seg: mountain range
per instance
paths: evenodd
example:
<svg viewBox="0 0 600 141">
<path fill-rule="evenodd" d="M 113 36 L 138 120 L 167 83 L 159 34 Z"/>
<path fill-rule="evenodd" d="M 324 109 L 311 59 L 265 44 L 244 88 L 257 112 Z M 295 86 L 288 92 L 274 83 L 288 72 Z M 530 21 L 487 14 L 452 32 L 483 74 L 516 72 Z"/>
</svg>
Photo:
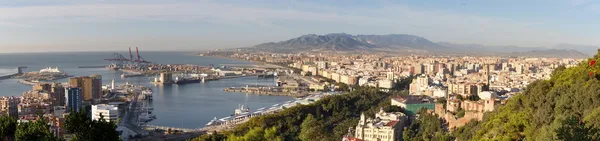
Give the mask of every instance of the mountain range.
<svg viewBox="0 0 600 141">
<path fill-rule="evenodd" d="M 590 56 L 595 53 L 598 47 L 594 46 L 590 46 L 567 44 L 560 44 L 553 47 L 531 47 L 509 46 L 488 46 L 476 44 L 459 44 L 444 42 L 435 43 L 425 38 L 413 35 L 403 34 L 373 35 L 352 35 L 344 33 L 333 33 L 322 35 L 310 34 L 287 40 L 278 42 L 274 42 L 264 43 L 253 46 L 253 48 L 276 52 L 320 51 L 378 51 L 394 53 L 421 53 L 425 54 L 470 55 L 489 55 L 512 56 L 553 57 L 581 58 Z M 580 52 L 585 52 L 591 54 L 585 54 Z"/>
</svg>

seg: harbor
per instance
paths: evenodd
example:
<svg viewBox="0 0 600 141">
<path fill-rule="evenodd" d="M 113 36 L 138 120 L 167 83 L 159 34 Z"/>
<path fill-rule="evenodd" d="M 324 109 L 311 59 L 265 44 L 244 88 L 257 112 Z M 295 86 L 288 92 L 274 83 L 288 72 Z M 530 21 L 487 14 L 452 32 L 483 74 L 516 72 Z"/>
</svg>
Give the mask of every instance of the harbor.
<svg viewBox="0 0 600 141">
<path fill-rule="evenodd" d="M 163 52 L 149 52 L 144 54 L 146 58 L 158 61 L 156 66 L 164 66 L 164 70 L 172 70 L 175 77 L 179 74 L 206 74 L 214 77 L 218 76 L 218 80 L 212 80 L 204 82 L 193 83 L 160 85 L 156 85 L 152 82 L 154 78 L 160 74 L 149 75 L 140 77 L 121 77 L 122 74 L 129 74 L 126 69 L 113 70 L 106 68 L 78 68 L 78 66 L 85 66 L 88 64 L 99 64 L 104 62 L 102 59 L 106 57 L 108 53 L 66 53 L 62 55 L 42 54 L 34 54 L 41 59 L 31 60 L 24 56 L 9 56 L 26 62 L 2 62 L 9 69 L 15 66 L 28 65 L 27 70 L 39 72 L 39 70 L 44 69 L 51 65 L 53 69 L 57 65 L 60 70 L 74 76 L 88 76 L 94 74 L 99 74 L 103 76 L 102 84 L 110 84 L 113 78 L 117 86 L 126 84 L 144 86 L 152 89 L 153 93 L 152 100 L 147 105 L 152 107 L 151 112 L 157 118 L 141 125 L 143 127 L 153 125 L 165 127 L 196 129 L 202 127 L 216 116 L 230 115 L 232 109 L 235 109 L 238 104 L 242 104 L 252 107 L 263 107 L 286 101 L 295 100 L 291 97 L 285 96 L 274 96 L 248 95 L 238 92 L 226 92 L 222 89 L 233 87 L 249 85 L 272 85 L 276 83 L 275 77 L 258 77 L 258 74 L 264 73 L 264 69 L 256 68 L 251 68 L 241 69 L 218 64 L 251 64 L 247 62 L 222 58 L 190 56 L 181 55 L 181 53 Z M 34 83 L 26 85 L 21 84 L 18 79 L 11 79 L 7 80 L 2 80 L 0 89 L 7 90 L 3 95 L 20 95 L 25 91 L 30 90 Z M 58 63 L 46 62 L 41 61 L 40 65 L 35 65 L 40 60 L 51 60 L 52 58 L 56 59 Z M 205 66 L 201 67 L 203 71 L 194 72 L 192 66 Z M 56 79 L 55 82 L 66 83 L 70 79 Z M 116 95 L 113 97 L 127 97 L 124 95 Z M 166 56 L 170 60 L 160 60 Z M 85 60 L 82 62 L 78 61 L 74 62 L 74 60 Z M 172 65 L 175 63 L 182 63 L 179 65 Z"/>
<path fill-rule="evenodd" d="M 244 93 L 261 95 L 274 96 L 283 96 L 302 97 L 306 96 L 309 94 L 306 92 L 300 92 L 296 91 L 290 92 L 284 92 L 284 88 L 279 87 L 275 86 L 271 86 L 251 85 L 247 85 L 244 87 L 235 87 L 225 88 L 224 91 L 229 92 L 240 92 Z"/>
<path fill-rule="evenodd" d="M 234 111 L 231 115 L 224 117 L 220 118 L 214 117 L 211 121 L 206 124 L 206 127 L 201 129 L 212 131 L 216 131 L 233 128 L 236 125 L 243 123 L 247 121 L 252 117 L 270 114 L 277 113 L 284 109 L 292 107 L 298 105 L 306 105 L 311 104 L 327 96 L 333 95 L 336 93 L 315 93 L 306 97 L 300 98 L 295 99 L 297 100 L 282 102 L 284 103 L 278 103 L 268 107 L 264 107 L 251 110 L 251 108 L 241 105 L 237 108 Z"/>
</svg>

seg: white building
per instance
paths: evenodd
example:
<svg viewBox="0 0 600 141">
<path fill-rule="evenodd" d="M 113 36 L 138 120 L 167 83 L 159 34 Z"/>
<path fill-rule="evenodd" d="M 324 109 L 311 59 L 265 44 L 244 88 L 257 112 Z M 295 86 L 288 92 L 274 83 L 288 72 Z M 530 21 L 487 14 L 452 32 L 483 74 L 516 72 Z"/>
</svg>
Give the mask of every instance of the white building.
<svg viewBox="0 0 600 141">
<path fill-rule="evenodd" d="M 379 80 L 377 81 L 379 85 L 378 84 L 379 88 L 389 89 L 392 89 L 394 86 L 394 82 L 390 80 L 386 80 L 388 79 L 384 80 Z"/>
<path fill-rule="evenodd" d="M 483 91 L 478 94 L 478 95 L 481 99 L 486 100 L 491 100 L 489 99 L 493 100 L 497 98 L 497 94 L 495 92 L 491 91 Z"/>
<path fill-rule="evenodd" d="M 96 105 L 92 105 L 92 120 L 99 120 L 101 114 L 103 117 L 106 121 L 115 121 L 117 120 L 119 116 L 119 112 L 118 107 L 111 105 L 103 104 L 100 104 Z"/>
<path fill-rule="evenodd" d="M 355 138 L 367 141 L 393 141 L 400 140 L 401 138 L 402 131 L 405 125 L 407 119 L 405 115 L 400 112 L 390 113 L 386 113 L 382 110 L 380 110 L 379 113 L 376 113 L 376 119 L 366 119 L 364 114 L 361 114 L 360 120 L 358 125 L 356 126 L 354 136 Z"/>
</svg>

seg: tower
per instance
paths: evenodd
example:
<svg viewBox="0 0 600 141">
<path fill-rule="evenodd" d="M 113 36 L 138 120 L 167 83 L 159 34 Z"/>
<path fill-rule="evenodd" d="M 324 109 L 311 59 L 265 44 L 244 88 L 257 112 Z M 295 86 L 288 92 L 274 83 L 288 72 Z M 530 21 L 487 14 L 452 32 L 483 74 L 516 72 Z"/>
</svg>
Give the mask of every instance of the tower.
<svg viewBox="0 0 600 141">
<path fill-rule="evenodd" d="M 53 86 L 52 87 L 51 89 L 53 100 L 54 98 L 53 105 L 58 106 L 64 106 L 65 104 L 65 88 L 59 83 L 55 83 L 51 85 Z"/>
<path fill-rule="evenodd" d="M 83 102 L 83 100 L 82 89 L 78 87 L 69 87 L 71 88 L 66 88 L 65 91 L 66 106 L 65 106 L 67 111 L 74 111 L 78 112 L 80 109 Z"/>
<path fill-rule="evenodd" d="M 487 65 L 485 66 L 486 68 L 486 72 L 485 70 L 486 74 L 485 72 L 486 78 L 486 85 L 489 87 L 491 85 L 490 80 L 490 72 L 491 74 L 490 69 L 490 65 L 489 64 L 485 64 Z"/>
<path fill-rule="evenodd" d="M 112 79 L 111 86 L 111 90 L 114 90 L 115 88 L 115 81 L 116 80 Z"/>
<path fill-rule="evenodd" d="M 100 99 L 102 90 L 102 87 L 101 76 L 96 74 L 97 75 L 88 76 L 76 77 L 70 78 L 69 82 L 69 86 L 75 88 L 75 87 L 79 87 L 83 96 L 83 100 L 87 101 L 91 101 L 95 99 Z"/>
</svg>

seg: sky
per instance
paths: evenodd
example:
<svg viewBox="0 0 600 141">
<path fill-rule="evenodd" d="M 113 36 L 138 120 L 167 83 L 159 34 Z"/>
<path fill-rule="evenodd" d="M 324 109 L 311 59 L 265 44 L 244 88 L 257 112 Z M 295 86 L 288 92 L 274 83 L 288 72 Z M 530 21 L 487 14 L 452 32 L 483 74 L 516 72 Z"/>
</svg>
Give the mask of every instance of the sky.
<svg viewBox="0 0 600 141">
<path fill-rule="evenodd" d="M 225 48 L 246 47 L 265 42 L 275 42 L 290 39 L 306 34 L 346 33 L 351 34 L 409 34 L 423 37 L 435 42 L 443 42 L 491 45 L 550 46 L 563 43 L 600 46 L 600 1 L 586 0 L 418 0 L 411 1 L 405 0 L 301 0 L 225 0 L 213 1 L 191 0 L 7 0 L 0 2 L 0 53 L 27 52 L 109 51 L 123 51 L 136 46 L 145 51 L 187 51 Z"/>
</svg>

